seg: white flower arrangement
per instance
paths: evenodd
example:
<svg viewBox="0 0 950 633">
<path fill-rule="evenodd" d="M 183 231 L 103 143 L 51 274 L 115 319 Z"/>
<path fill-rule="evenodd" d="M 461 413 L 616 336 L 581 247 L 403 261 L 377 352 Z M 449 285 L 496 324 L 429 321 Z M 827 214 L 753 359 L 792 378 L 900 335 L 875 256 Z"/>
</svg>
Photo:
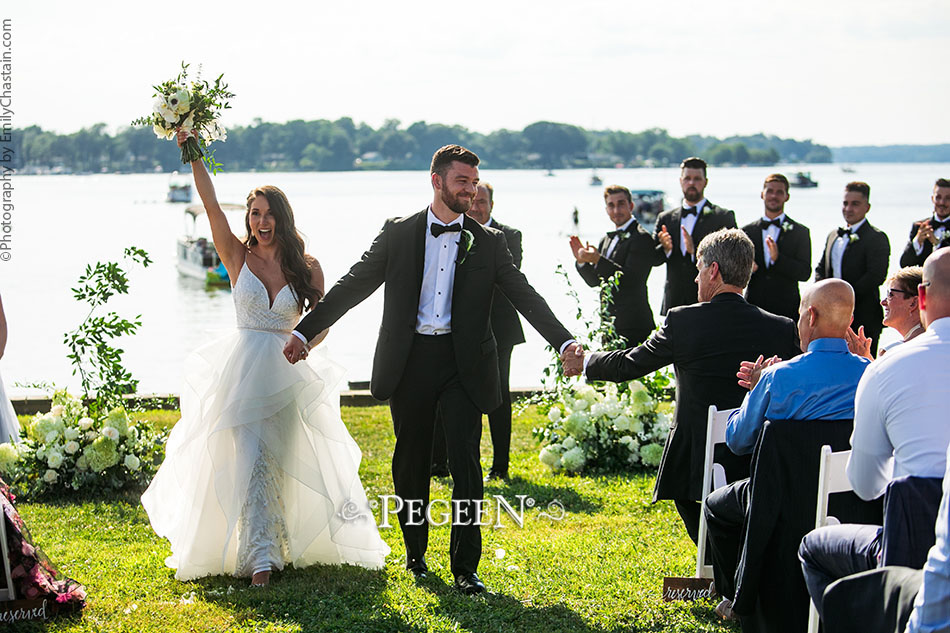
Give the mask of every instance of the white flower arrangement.
<svg viewBox="0 0 950 633">
<path fill-rule="evenodd" d="M 553 470 L 579 473 L 593 469 L 614 470 L 639 465 L 653 467 L 658 464 L 670 426 L 670 416 L 657 411 L 657 404 L 641 381 L 631 381 L 621 386 L 611 383 L 596 388 L 586 384 L 579 384 L 562 389 L 556 403 L 549 408 L 546 427 L 535 429 L 535 434 L 543 443 L 538 459 Z"/>
</svg>

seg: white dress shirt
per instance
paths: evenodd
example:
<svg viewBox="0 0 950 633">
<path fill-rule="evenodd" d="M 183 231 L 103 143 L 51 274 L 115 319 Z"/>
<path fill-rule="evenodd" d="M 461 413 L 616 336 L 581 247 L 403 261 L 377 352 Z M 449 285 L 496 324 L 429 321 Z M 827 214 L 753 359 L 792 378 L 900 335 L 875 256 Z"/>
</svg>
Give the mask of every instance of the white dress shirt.
<svg viewBox="0 0 950 633">
<path fill-rule="evenodd" d="M 443 223 L 435 216 L 430 207 L 427 212 L 427 223 L 425 235 L 425 246 L 424 267 L 415 328 L 416 333 L 431 335 L 446 334 L 451 332 L 451 310 L 454 285 L 455 265 L 461 233 L 445 232 L 438 237 L 433 236 L 430 227 L 434 224 L 445 226 L 462 225 L 462 215 L 449 224 Z"/>
<path fill-rule="evenodd" d="M 608 247 L 604 253 L 604 256 L 609 258 L 612 254 L 618 243 L 620 239 L 619 234 L 611 239 L 611 241 L 608 245 Z M 631 217 L 626 223 L 621 226 L 616 228 L 615 230 L 622 231 L 628 230 L 631 225 L 635 222 L 635 218 Z"/>
<path fill-rule="evenodd" d="M 693 230 L 698 219 L 699 215 L 702 211 L 706 203 L 706 199 L 702 198 L 695 206 L 696 210 L 696 214 L 684 215 L 681 216 L 681 227 L 686 229 L 687 233 L 692 236 Z M 682 231 L 679 237 L 681 253 L 685 256 L 687 255 L 685 242 L 682 238 Z M 683 207 L 692 206 L 684 198 L 681 205 Z"/>
<path fill-rule="evenodd" d="M 947 411 L 950 400 L 946 387 L 950 382 L 950 317 L 935 320 L 924 333 L 890 351 L 872 364 L 863 375 L 856 392 L 854 429 L 851 439 L 852 451 L 847 468 L 848 475 L 856 493 L 864 499 L 873 499 L 883 494 L 885 487 L 892 479 L 903 476 L 942 477 L 946 466 L 946 455 L 950 439 L 950 424 L 947 419 Z"/>
<path fill-rule="evenodd" d="M 766 268 L 769 268 L 772 264 L 771 254 L 767 244 L 767 238 L 772 237 L 773 241 L 777 242 L 781 232 L 781 228 L 771 225 L 762 230 L 762 235 L 763 255 Z M 776 218 L 780 223 L 784 222 L 786 217 L 784 213 L 782 213 Z M 767 217 L 763 216 L 762 220 L 770 222 L 774 220 Z"/>
<path fill-rule="evenodd" d="M 856 235 L 860 227 L 866 222 L 866 218 L 854 225 L 848 227 L 850 233 L 838 236 L 833 244 L 831 252 L 832 274 L 835 278 L 841 279 L 841 264 L 844 253 L 851 239 L 852 234 Z"/>
</svg>

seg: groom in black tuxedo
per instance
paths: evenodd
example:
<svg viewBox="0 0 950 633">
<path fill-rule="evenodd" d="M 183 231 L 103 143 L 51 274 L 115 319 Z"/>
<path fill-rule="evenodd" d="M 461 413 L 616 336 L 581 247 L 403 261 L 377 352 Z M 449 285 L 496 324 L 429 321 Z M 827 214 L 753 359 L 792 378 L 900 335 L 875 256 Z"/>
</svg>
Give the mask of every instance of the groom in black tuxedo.
<svg viewBox="0 0 950 633">
<path fill-rule="evenodd" d="M 450 558 L 456 588 L 469 595 L 486 590 L 476 573 L 481 553 L 481 537 L 475 503 L 484 497 L 479 454 L 482 413 L 493 411 L 500 403 L 497 345 L 489 320 L 495 286 L 561 355 L 583 357 L 583 351 L 514 264 L 503 234 L 464 215 L 472 205 L 478 185 L 478 156 L 464 148 L 453 144 L 436 151 L 429 171 L 434 194 L 430 207 L 407 217 L 388 219 L 367 252 L 298 325 L 283 352 L 292 364 L 306 354 L 305 344 L 385 283 L 384 307 L 372 372 L 371 393 L 379 400 L 389 400 L 396 438 L 392 467 L 395 492 L 403 504 L 398 513 L 407 552 L 407 567 L 418 579 L 426 576 L 427 519 L 434 420 L 438 408 L 446 431 L 449 468 L 454 482 Z"/>
</svg>

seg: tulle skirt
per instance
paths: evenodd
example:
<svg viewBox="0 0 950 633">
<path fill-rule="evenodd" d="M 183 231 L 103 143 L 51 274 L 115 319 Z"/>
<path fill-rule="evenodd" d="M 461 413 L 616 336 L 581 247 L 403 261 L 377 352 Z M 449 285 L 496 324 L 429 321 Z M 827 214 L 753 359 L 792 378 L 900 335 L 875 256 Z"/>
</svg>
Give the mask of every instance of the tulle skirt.
<svg viewBox="0 0 950 633">
<path fill-rule="evenodd" d="M 362 454 L 341 420 L 338 389 L 344 373 L 318 346 L 307 360 L 292 365 L 281 355 L 286 333 L 241 329 L 198 350 L 186 360 L 186 382 L 181 397 L 182 417 L 169 436 L 164 463 L 141 500 L 157 534 L 170 540 L 172 553 L 165 562 L 181 580 L 217 574 L 249 575 L 261 569 L 261 560 L 271 559 L 271 567 L 281 568 L 284 562 L 300 567 L 315 563 L 352 564 L 374 569 L 381 568 L 390 549 L 380 537 L 371 514 L 347 511 L 343 508 L 369 508 L 358 474 Z"/>
<path fill-rule="evenodd" d="M 20 441 L 20 430 L 18 421 L 14 409 L 5 389 L 2 377 L 0 377 L 0 443 L 9 442 L 16 443 Z"/>
</svg>

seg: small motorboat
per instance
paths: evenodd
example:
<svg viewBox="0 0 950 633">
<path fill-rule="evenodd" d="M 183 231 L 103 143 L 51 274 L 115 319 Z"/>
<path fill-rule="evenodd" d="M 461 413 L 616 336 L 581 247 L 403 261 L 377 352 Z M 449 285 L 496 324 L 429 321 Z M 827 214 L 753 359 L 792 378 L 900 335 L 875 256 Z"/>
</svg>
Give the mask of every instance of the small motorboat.
<svg viewBox="0 0 950 633">
<path fill-rule="evenodd" d="M 199 219 L 205 217 L 204 205 L 196 204 L 186 207 L 185 212 L 186 218 L 190 218 L 190 228 L 177 242 L 177 269 L 182 276 L 193 278 L 204 282 L 207 287 L 230 287 L 230 282 L 227 271 L 220 259 L 211 239 L 200 235 L 197 227 Z M 239 212 L 243 215 L 245 208 L 242 204 L 220 204 L 226 214 L 234 215 Z"/>
<path fill-rule="evenodd" d="M 177 203 L 189 203 L 192 199 L 192 185 L 190 180 L 184 179 L 177 171 L 172 173 L 166 197 L 166 202 Z"/>
<path fill-rule="evenodd" d="M 665 193 L 661 190 L 645 190 L 634 189 L 630 190 L 634 205 L 634 214 L 641 226 L 646 230 L 652 232 L 659 214 L 664 210 L 665 202 Z"/>
<path fill-rule="evenodd" d="M 811 188 L 818 187 L 818 182 L 811 177 L 811 172 L 797 172 L 795 175 L 789 178 L 789 183 L 790 187 L 805 188 Z"/>
<path fill-rule="evenodd" d="M 590 186 L 600 186 L 603 184 L 603 180 L 599 176 L 595 169 L 590 178 Z"/>
</svg>

